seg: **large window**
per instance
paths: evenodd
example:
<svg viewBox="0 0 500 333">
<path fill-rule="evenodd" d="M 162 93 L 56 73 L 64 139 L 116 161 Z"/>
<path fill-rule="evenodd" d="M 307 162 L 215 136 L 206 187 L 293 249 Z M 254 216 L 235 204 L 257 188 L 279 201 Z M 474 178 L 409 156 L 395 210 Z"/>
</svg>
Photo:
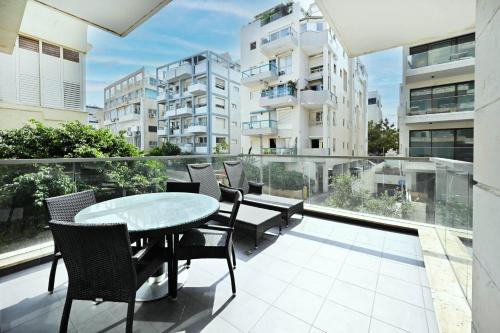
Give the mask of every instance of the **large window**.
<svg viewBox="0 0 500 333">
<path fill-rule="evenodd" d="M 292 56 L 290 53 L 289 55 L 283 56 L 278 58 L 278 65 L 279 75 L 284 75 L 293 73 L 292 72 Z"/>
<path fill-rule="evenodd" d="M 415 157 L 436 157 L 459 160 L 468 161 L 472 162 L 473 158 L 473 128 L 466 128 L 462 129 L 452 129 L 424 130 L 410 131 L 410 156 Z"/>
<path fill-rule="evenodd" d="M 453 38 L 419 46 L 411 47 L 409 51 L 409 55 L 408 64 L 410 68 L 417 68 L 459 60 L 474 57 L 475 55 L 475 33 Z"/>
<path fill-rule="evenodd" d="M 474 81 L 465 82 L 431 87 L 412 89 L 410 92 L 410 108 L 408 114 L 413 115 L 440 113 L 467 111 L 474 111 Z"/>
</svg>

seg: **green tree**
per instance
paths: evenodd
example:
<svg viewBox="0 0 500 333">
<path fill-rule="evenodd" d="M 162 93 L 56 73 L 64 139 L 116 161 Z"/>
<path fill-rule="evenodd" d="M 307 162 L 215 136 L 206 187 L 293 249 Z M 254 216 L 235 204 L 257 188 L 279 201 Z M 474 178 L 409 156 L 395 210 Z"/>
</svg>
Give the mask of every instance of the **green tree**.
<svg viewBox="0 0 500 333">
<path fill-rule="evenodd" d="M 399 131 L 394 124 L 390 124 L 387 118 L 377 123 L 372 121 L 368 122 L 368 153 L 371 155 L 382 155 L 391 149 L 397 151 L 399 147 Z"/>
<path fill-rule="evenodd" d="M 214 153 L 218 155 L 221 154 L 227 154 L 229 151 L 229 145 L 226 141 L 225 138 L 224 140 L 216 144 L 216 145 L 214 148 Z"/>
<path fill-rule="evenodd" d="M 153 147 L 149 153 L 150 156 L 173 156 L 180 155 L 181 153 L 181 149 L 176 145 L 170 142 L 165 142 L 159 147 Z"/>
</svg>

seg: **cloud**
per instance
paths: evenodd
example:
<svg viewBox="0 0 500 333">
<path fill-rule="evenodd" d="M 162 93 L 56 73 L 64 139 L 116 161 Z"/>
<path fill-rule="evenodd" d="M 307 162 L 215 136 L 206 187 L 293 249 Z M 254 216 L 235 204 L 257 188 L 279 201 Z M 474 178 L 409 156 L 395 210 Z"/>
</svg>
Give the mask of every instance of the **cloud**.
<svg viewBox="0 0 500 333">
<path fill-rule="evenodd" d="M 141 66 L 158 67 L 163 63 L 160 61 L 151 61 L 145 60 L 137 56 L 133 55 L 129 57 L 120 56 L 112 55 L 94 55 L 90 54 L 87 59 L 87 63 L 101 63 L 110 64 L 125 65 L 136 66 L 143 67 Z"/>
<path fill-rule="evenodd" d="M 221 1 L 207 0 L 209 1 L 191 0 L 185 0 L 176 2 L 177 7 L 192 10 L 196 10 L 205 11 L 223 14 L 240 17 L 240 18 L 251 19 L 255 15 L 255 11 L 250 8 L 246 8 L 240 4 L 235 2 Z"/>
<path fill-rule="evenodd" d="M 86 91 L 89 92 L 99 92 L 103 93 L 104 89 L 109 83 L 111 81 L 95 80 L 89 79 L 91 80 L 86 80 Z"/>
</svg>

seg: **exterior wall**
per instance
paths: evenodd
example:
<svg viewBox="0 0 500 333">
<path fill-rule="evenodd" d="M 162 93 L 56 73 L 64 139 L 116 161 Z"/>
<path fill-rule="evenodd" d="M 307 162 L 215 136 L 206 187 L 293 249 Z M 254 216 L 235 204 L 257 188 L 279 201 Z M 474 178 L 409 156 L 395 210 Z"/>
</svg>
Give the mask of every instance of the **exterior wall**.
<svg viewBox="0 0 500 333">
<path fill-rule="evenodd" d="M 368 102 L 367 111 L 367 120 L 368 122 L 372 121 L 376 123 L 380 122 L 383 118 L 382 111 L 382 105 L 381 98 L 377 91 L 371 91 L 369 92 L 368 93 L 368 99 L 376 99 L 376 103 L 374 104 L 369 104 Z"/>
<path fill-rule="evenodd" d="M 240 34 L 242 75 L 275 61 L 277 65 L 277 71 L 281 72 L 280 58 L 291 55 L 292 64 L 290 72 L 267 79 L 242 85 L 241 101 L 242 105 L 242 126 L 253 126 L 271 120 L 276 129 L 248 132 L 242 131 L 243 152 L 247 152 L 251 148 L 253 153 L 299 154 L 318 155 L 365 155 L 367 151 L 367 136 L 366 111 L 367 107 L 366 70 L 358 59 L 349 59 L 333 33 L 322 19 L 321 14 L 313 6 L 308 10 L 312 15 L 304 21 L 304 12 L 299 3 L 293 3 L 293 12 L 263 26 L 259 18 L 243 27 Z M 294 82 L 298 93 L 285 105 L 274 105 L 262 107 L 261 91 L 270 86 L 285 85 L 290 81 Z M 261 39 L 290 26 L 296 43 L 290 42 L 288 46 L 269 52 L 264 48 Z M 319 81 L 322 90 L 333 95 L 332 99 L 319 99 L 315 101 L 310 97 L 319 91 L 312 91 Z M 322 72 L 314 73 L 310 70 L 323 65 Z M 315 29 L 315 25 L 321 21 L 324 30 Z M 312 148 L 313 140 L 319 140 L 319 147 Z M 308 24 L 307 30 L 302 27 L 303 22 Z M 251 49 L 252 42 L 256 45 L 255 49 Z M 321 114 L 316 122 L 317 113 Z"/>
<path fill-rule="evenodd" d="M 156 92 L 156 79 L 146 74 L 144 67 L 107 86 L 104 91 L 104 115 L 99 124 L 99 128 L 107 128 L 116 134 L 123 132 L 129 143 L 136 145 L 139 149 L 148 151 L 157 144 Z"/>
<path fill-rule="evenodd" d="M 499 259 L 500 247 L 498 240 L 500 233 L 500 218 L 497 210 L 500 205 L 500 177 L 498 177 L 498 166 L 500 162 L 500 156 L 497 152 L 500 146 L 500 116 L 498 112 L 500 108 L 500 64 L 498 60 L 498 51 L 500 47 L 500 3 L 495 0 L 478 0 L 476 14 L 476 88 L 475 111 L 474 176 L 477 183 L 474 187 L 473 228 L 474 239 L 473 248 L 472 295 L 472 319 L 473 331 L 477 333 L 500 332 L 500 318 L 497 313 L 500 306 L 500 263 Z"/>
<path fill-rule="evenodd" d="M 238 64 L 232 62 L 228 54 L 218 55 L 211 51 L 205 51 L 200 53 L 162 66 L 157 69 L 158 87 L 158 137 L 160 142 L 167 141 L 178 145 L 183 152 L 197 154 L 207 154 L 215 152 L 216 144 L 224 140 L 230 147 L 226 153 L 237 154 L 241 152 L 240 107 L 240 82 L 241 76 Z"/>
<path fill-rule="evenodd" d="M 398 127 L 400 130 L 400 146 L 399 153 L 405 156 L 410 156 L 409 149 L 410 144 L 409 139 L 409 132 L 415 130 L 427 130 L 465 128 L 474 128 L 474 112 L 465 111 L 459 112 L 427 114 L 419 115 L 407 115 L 410 108 L 410 92 L 412 89 L 423 88 L 472 81 L 474 81 L 474 66 L 470 66 L 470 62 L 474 63 L 473 59 L 454 61 L 447 63 L 414 69 L 410 69 L 408 65 L 409 47 L 403 47 L 403 81 L 400 92 L 400 103 L 398 111 Z M 415 71 L 425 72 L 425 74 L 414 76 Z"/>
<path fill-rule="evenodd" d="M 88 106 L 87 104 L 86 108 L 87 116 L 88 114 L 87 123 L 96 129 L 99 127 L 99 119 L 102 123 L 103 119 L 103 109 L 99 107 L 95 106 Z"/>
<path fill-rule="evenodd" d="M 36 41 L 38 51 L 19 47 L 19 36 L 11 54 L 0 53 L 0 116 L 2 120 L 0 129 L 16 128 L 24 125 L 31 119 L 35 119 L 49 126 L 56 126 L 64 122 L 77 120 L 83 123 L 87 123 L 87 114 L 85 110 L 85 55 L 89 48 L 87 41 L 87 24 L 81 21 L 54 11 L 33 1 L 27 2 L 19 31 L 20 35 L 28 37 Z M 78 62 L 66 60 L 63 49 L 78 52 Z M 59 49 L 58 56 L 50 55 L 43 51 L 43 43 L 50 44 L 55 50 Z"/>
</svg>

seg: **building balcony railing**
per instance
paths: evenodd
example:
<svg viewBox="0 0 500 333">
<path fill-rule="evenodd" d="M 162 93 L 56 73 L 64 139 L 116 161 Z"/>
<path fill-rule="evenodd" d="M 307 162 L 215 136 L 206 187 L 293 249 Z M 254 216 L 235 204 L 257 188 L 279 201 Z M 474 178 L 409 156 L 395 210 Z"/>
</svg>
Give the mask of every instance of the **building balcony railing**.
<svg viewBox="0 0 500 333">
<path fill-rule="evenodd" d="M 297 102 L 297 92 L 295 88 L 289 86 L 283 85 L 281 86 L 273 87 L 269 89 L 261 91 L 260 105 L 261 107 L 272 108 L 287 106 L 294 106 Z"/>
<path fill-rule="evenodd" d="M 416 100 L 410 100 L 410 107 L 408 110 L 407 115 L 410 116 L 430 114 L 446 113 L 455 112 L 474 111 L 474 94 L 467 94 L 469 95 L 464 95 L 444 97 L 428 99 Z"/>
<path fill-rule="evenodd" d="M 442 146 L 434 145 L 432 146 L 428 146 L 412 147 L 408 148 L 408 156 L 413 157 L 435 157 L 439 158 L 450 159 L 460 161 L 473 162 L 473 146 L 462 147 L 452 146 Z"/>
<path fill-rule="evenodd" d="M 265 82 L 275 81 L 278 77 L 278 72 L 277 67 L 274 63 L 269 63 L 253 68 L 251 68 L 242 72 L 242 76 L 241 83 L 249 87 L 254 87 Z"/>
<path fill-rule="evenodd" d="M 335 95 L 331 92 L 326 90 L 304 90 L 300 92 L 301 94 L 301 104 L 306 108 L 320 108 L 324 105 L 335 106 L 337 103 L 337 99 Z"/>
<path fill-rule="evenodd" d="M 199 82 L 197 83 L 191 84 L 188 88 L 188 93 L 194 96 L 196 96 L 206 94 L 207 90 L 207 88 L 206 84 Z"/>
<path fill-rule="evenodd" d="M 262 120 L 246 122 L 242 122 L 242 135 L 270 135 L 277 134 L 278 130 L 278 124 L 276 120 L 267 119 L 269 120 Z"/>
<path fill-rule="evenodd" d="M 296 31 L 292 27 L 288 27 L 281 30 L 268 35 L 268 36 L 261 38 L 261 50 L 265 55 L 270 56 L 295 48 L 298 44 Z"/>
<path fill-rule="evenodd" d="M 193 71 L 193 67 L 191 64 L 187 63 L 188 64 L 184 64 L 177 66 L 179 67 L 169 69 L 165 74 L 165 80 L 178 80 L 188 78 L 192 76 Z"/>
<path fill-rule="evenodd" d="M 294 148 L 264 148 L 263 147 L 262 152 L 264 155 L 296 155 L 297 153 L 296 149 Z"/>
<path fill-rule="evenodd" d="M 293 3 L 286 3 L 288 4 L 283 4 L 279 5 L 272 10 L 272 11 L 264 13 L 260 18 L 260 25 L 263 26 L 275 21 L 292 13 L 293 9 Z"/>
<path fill-rule="evenodd" d="M 205 123 L 200 123 L 196 124 L 193 124 L 188 127 L 187 128 L 184 132 L 194 134 L 199 133 L 206 133 L 207 131 L 207 124 Z"/>
<path fill-rule="evenodd" d="M 466 45 L 461 45 L 445 46 L 427 51 L 410 55 L 408 56 L 407 61 L 409 69 L 414 69 L 429 66 L 448 63 L 468 59 L 475 57 L 475 43 L 473 42 Z"/>
</svg>

